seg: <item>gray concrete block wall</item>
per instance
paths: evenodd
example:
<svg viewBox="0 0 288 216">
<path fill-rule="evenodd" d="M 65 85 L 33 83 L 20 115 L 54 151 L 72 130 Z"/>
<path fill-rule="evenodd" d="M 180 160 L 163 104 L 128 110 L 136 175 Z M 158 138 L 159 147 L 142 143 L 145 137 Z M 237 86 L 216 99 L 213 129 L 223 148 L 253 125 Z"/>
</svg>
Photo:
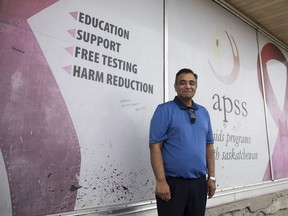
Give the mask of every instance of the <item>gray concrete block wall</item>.
<svg viewBox="0 0 288 216">
<path fill-rule="evenodd" d="M 205 216 L 288 216 L 288 188 L 287 190 L 250 198 L 213 207 L 207 208 Z M 117 210 L 113 209 L 114 213 L 107 211 L 92 211 L 88 212 L 78 211 L 64 213 L 51 215 L 50 216 L 97 216 L 106 216 L 110 215 L 125 216 L 157 216 L 156 203 L 153 208 L 149 210 L 137 212 L 133 211 L 129 213 L 124 209 L 116 211 Z"/>
<path fill-rule="evenodd" d="M 223 205 L 210 208 L 206 209 L 206 216 L 267 216 L 265 215 L 274 216 L 288 216 L 288 190 L 279 192 L 251 198 Z"/>
<path fill-rule="evenodd" d="M 217 206 L 215 207 L 207 208 L 205 216 L 288 216 L 288 190 L 283 191 L 256 197 L 250 198 L 226 204 Z M 142 212 L 128 214 L 126 215 L 133 216 L 157 216 L 157 212 L 156 209 Z"/>
</svg>

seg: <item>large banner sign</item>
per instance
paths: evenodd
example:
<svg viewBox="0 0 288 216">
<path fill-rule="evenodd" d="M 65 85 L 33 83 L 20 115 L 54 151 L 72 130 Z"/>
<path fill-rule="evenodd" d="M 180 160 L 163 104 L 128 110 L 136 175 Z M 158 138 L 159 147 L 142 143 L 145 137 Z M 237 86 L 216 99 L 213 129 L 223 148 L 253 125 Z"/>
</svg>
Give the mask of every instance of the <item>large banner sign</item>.
<svg viewBox="0 0 288 216">
<path fill-rule="evenodd" d="M 162 79 L 163 69 L 163 44 L 162 40 L 163 24 L 162 2 L 149 1 L 98 1 L 78 0 L 46 1 L 42 4 L 32 1 L 17 1 L 1 2 L 1 21 L 8 24 L 1 26 L 1 98 L 1 127 L 0 131 L 1 145 L 1 159 L 3 178 L 1 186 L 5 181 L 9 190 L 1 191 L 1 209 L 8 209 L 9 202 L 14 215 L 44 215 L 44 214 L 148 200 L 154 197 L 154 179 L 149 159 L 148 130 L 151 116 L 157 104 L 163 101 L 163 83 Z M 20 16 L 15 19 L 15 14 Z"/>
<path fill-rule="evenodd" d="M 265 173 L 269 158 L 263 99 L 258 83 L 257 60 L 258 55 L 255 31 L 230 14 L 222 13 L 222 8 L 209 1 L 182 1 L 168 1 L 169 31 L 169 60 L 169 76 L 170 100 L 175 94 L 173 86 L 175 75 L 180 68 L 186 67 L 190 68 L 199 75 L 197 92 L 194 100 L 203 105 L 209 110 L 213 126 L 215 145 L 216 169 L 218 189 L 236 187 L 261 182 Z"/>
<path fill-rule="evenodd" d="M 174 87 L 175 74 L 182 68 L 189 68 L 198 74 L 198 86 L 194 101 L 206 107 L 210 114 L 215 144 L 217 190 L 237 188 L 288 177 L 288 69 L 288 54 L 263 36 L 257 36 L 256 31 L 212 1 L 208 0 L 169 0 L 161 1 L 145 0 L 44 0 L 0 1 L 0 197 L 0 215 L 27 216 L 54 214 L 78 210 L 82 212 L 88 209 L 105 209 L 122 206 L 143 204 L 155 199 L 155 181 L 150 162 L 148 137 L 150 120 L 158 104 L 164 102 L 164 98 L 173 99 L 176 94 Z"/>
</svg>

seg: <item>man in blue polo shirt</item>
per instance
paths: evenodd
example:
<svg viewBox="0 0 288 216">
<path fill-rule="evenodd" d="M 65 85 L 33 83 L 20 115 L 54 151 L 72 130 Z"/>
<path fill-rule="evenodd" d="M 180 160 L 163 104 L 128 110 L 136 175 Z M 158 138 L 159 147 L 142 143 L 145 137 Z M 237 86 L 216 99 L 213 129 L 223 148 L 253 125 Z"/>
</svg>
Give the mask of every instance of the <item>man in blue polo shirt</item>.
<svg viewBox="0 0 288 216">
<path fill-rule="evenodd" d="M 203 106 L 195 103 L 192 99 L 196 92 L 197 88 L 197 80 L 198 76 L 190 69 L 184 68 L 177 73 L 174 86 L 177 96 L 171 101 L 159 105 L 156 110 L 151 120 L 149 141 L 151 161 L 152 166 L 156 180 L 156 188 L 155 193 L 156 195 L 158 216 L 204 216 L 206 207 L 207 197 L 210 198 L 214 195 L 216 188 L 214 148 L 213 145 L 214 142 L 209 113 Z"/>
</svg>

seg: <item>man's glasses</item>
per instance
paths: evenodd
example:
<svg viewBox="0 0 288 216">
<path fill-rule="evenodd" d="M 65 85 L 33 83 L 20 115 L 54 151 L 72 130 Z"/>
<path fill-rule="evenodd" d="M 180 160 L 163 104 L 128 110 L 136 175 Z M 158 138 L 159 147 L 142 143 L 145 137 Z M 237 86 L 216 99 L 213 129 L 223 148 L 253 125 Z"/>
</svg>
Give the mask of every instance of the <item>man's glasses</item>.
<svg viewBox="0 0 288 216">
<path fill-rule="evenodd" d="M 190 120 L 192 124 L 194 124 L 196 120 L 195 110 L 193 109 L 188 109 L 189 115 Z"/>
</svg>

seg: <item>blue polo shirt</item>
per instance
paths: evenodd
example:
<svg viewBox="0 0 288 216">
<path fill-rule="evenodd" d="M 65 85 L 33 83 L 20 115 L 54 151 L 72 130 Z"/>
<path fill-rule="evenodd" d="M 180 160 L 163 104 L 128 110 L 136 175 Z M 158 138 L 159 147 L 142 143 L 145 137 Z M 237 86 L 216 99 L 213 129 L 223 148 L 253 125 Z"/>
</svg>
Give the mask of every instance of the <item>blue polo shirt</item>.
<svg viewBox="0 0 288 216">
<path fill-rule="evenodd" d="M 188 178 L 197 178 L 203 175 L 207 174 L 206 157 L 206 144 L 214 144 L 213 134 L 209 114 L 205 107 L 197 104 L 193 101 L 193 109 L 195 110 L 196 120 L 194 124 L 191 123 L 189 116 L 188 107 L 182 103 L 180 99 L 176 96 L 173 101 L 171 101 L 161 104 L 157 107 L 151 120 L 149 140 L 150 145 L 158 143 L 163 141 L 162 152 L 164 163 L 164 167 L 166 176 Z"/>
</svg>

